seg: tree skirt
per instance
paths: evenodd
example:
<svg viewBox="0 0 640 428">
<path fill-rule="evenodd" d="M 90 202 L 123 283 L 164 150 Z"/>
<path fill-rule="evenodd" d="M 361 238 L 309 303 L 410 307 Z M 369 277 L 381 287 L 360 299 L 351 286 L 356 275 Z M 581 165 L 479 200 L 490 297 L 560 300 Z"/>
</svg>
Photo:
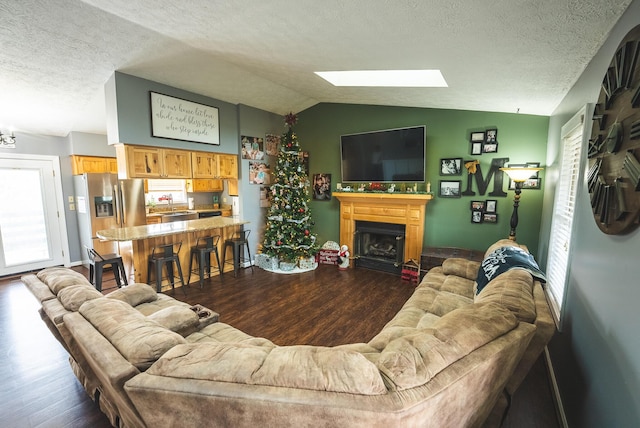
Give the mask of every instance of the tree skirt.
<svg viewBox="0 0 640 428">
<path fill-rule="evenodd" d="M 312 267 L 307 268 L 303 269 L 297 266 L 294 269 L 290 270 L 273 269 L 269 267 L 263 267 L 261 268 L 269 272 L 281 274 L 295 274 L 302 273 L 314 270 L 319 266 L 316 262 Z"/>
</svg>

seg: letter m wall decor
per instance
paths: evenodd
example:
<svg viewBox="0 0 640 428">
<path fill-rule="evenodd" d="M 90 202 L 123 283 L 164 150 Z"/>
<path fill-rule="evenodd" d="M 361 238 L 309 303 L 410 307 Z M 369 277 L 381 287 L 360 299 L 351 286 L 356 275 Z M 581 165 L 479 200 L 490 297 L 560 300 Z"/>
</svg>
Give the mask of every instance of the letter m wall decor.
<svg viewBox="0 0 640 428">
<path fill-rule="evenodd" d="M 489 196 L 498 197 L 506 197 L 507 193 L 503 189 L 503 183 L 504 173 L 498 168 L 502 168 L 509 159 L 510 158 L 494 158 L 491 162 L 491 166 L 486 178 L 484 176 L 480 164 L 476 164 L 476 170 L 475 174 L 469 173 L 467 177 L 467 185 L 465 190 L 461 194 L 465 196 L 474 196 L 477 194 L 472 189 L 473 180 L 475 180 L 479 195 L 485 195 L 489 184 L 493 177 L 493 189 L 489 194 Z"/>
</svg>

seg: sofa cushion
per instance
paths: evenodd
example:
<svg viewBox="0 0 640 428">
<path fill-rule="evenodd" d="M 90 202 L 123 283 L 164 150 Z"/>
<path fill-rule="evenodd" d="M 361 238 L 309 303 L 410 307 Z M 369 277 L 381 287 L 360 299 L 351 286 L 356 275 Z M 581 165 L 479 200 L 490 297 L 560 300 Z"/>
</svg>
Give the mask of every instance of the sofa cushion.
<svg viewBox="0 0 640 428">
<path fill-rule="evenodd" d="M 542 282 L 546 282 L 546 278 L 543 272 L 539 268 L 532 255 L 518 246 L 503 246 L 490 253 L 482 262 L 476 280 L 476 293 L 480 293 L 487 283 L 499 275 L 512 269 L 522 269 L 528 272 L 534 277 Z"/>
<path fill-rule="evenodd" d="M 502 274 L 490 281 L 474 299 L 476 303 L 492 302 L 501 304 L 513 312 L 519 320 L 530 323 L 534 321 L 536 317 L 536 313 L 535 302 L 533 296 L 533 289 L 534 279 L 527 271 L 519 269 L 513 269 Z"/>
<path fill-rule="evenodd" d="M 53 294 L 57 295 L 60 290 L 66 287 L 74 285 L 79 285 L 87 287 L 94 288 L 85 276 L 80 273 L 67 268 L 57 267 L 52 268 L 47 268 L 40 271 L 35 275 L 50 288 Z"/>
<path fill-rule="evenodd" d="M 177 345 L 186 342 L 182 336 L 169 330 L 138 312 L 127 303 L 119 300 L 104 297 L 85 302 L 79 309 L 80 314 L 86 319 L 132 364 L 142 371 L 146 370 L 149 366 L 168 350 Z"/>
<path fill-rule="evenodd" d="M 188 307 L 184 306 L 172 306 L 160 310 L 148 316 L 148 318 L 156 322 L 170 330 L 175 332 L 184 337 L 196 331 L 200 324 L 198 315 Z"/>
<path fill-rule="evenodd" d="M 254 337 L 236 328 L 221 322 L 217 322 L 206 326 L 198 331 L 186 337 L 186 340 L 191 343 L 206 342 L 243 343 L 241 344 L 249 345 L 271 347 L 277 346 L 267 339 L 258 337 Z"/>
<path fill-rule="evenodd" d="M 363 395 L 379 395 L 387 392 L 379 372 L 375 365 L 358 352 L 323 347 L 302 345 L 270 348 L 234 343 L 220 343 L 209 342 L 179 345 L 169 351 L 147 370 L 148 374 L 168 377 L 227 382 L 338 392 Z"/>
<path fill-rule="evenodd" d="M 106 297 L 119 300 L 127 303 L 131 306 L 134 307 L 144 303 L 155 301 L 158 297 L 156 291 L 148 285 L 143 283 L 136 283 L 120 288 L 106 295 Z"/>
<path fill-rule="evenodd" d="M 420 287 L 415 290 L 413 294 L 391 321 L 389 321 L 382 331 L 369 341 L 369 345 L 380 350 L 387 346 L 389 342 L 400 337 L 415 333 L 416 329 L 420 329 L 428 327 L 432 325 L 442 316 L 456 309 L 472 304 L 473 300 L 469 298 L 455 294 L 436 290 L 430 287 Z"/>
<path fill-rule="evenodd" d="M 469 260 L 461 258 L 449 258 L 444 260 L 442 264 L 443 273 L 446 275 L 453 275 L 471 280 L 475 280 L 477 276 L 478 270 L 480 266 L 480 262 L 476 261 Z"/>
<path fill-rule="evenodd" d="M 377 364 L 381 372 L 385 375 L 390 389 L 403 390 L 423 385 L 449 365 L 482 346 L 514 329 L 518 324 L 516 317 L 507 309 L 495 303 L 483 303 L 458 309 L 442 317 L 430 328 L 391 341 L 382 351 Z"/>
<path fill-rule="evenodd" d="M 57 297 L 64 308 L 69 311 L 76 312 L 85 301 L 103 297 L 103 295 L 93 287 L 87 287 L 83 285 L 74 285 L 63 288 L 59 291 Z"/>
</svg>

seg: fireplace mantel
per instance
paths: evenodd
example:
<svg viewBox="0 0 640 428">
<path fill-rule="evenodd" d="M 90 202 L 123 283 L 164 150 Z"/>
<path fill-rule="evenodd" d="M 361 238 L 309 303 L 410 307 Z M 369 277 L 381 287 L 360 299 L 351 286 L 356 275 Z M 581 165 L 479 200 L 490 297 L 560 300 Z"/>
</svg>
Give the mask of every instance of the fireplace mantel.
<svg viewBox="0 0 640 428">
<path fill-rule="evenodd" d="M 347 244 L 351 250 L 354 244 L 353 236 L 356 221 L 367 221 L 385 223 L 404 224 L 406 228 L 404 255 L 406 260 L 413 259 L 419 262 L 423 244 L 426 205 L 434 197 L 429 194 L 370 193 L 352 192 L 334 192 L 333 194 L 340 202 L 340 244 Z"/>
</svg>

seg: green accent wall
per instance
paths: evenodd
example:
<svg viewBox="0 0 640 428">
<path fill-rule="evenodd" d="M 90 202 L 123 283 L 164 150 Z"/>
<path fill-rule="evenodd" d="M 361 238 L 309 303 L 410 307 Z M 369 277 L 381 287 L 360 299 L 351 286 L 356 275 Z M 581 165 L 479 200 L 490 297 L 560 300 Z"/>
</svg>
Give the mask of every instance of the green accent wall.
<svg viewBox="0 0 640 428">
<path fill-rule="evenodd" d="M 310 154 L 310 174 L 327 173 L 332 174 L 332 192 L 341 180 L 340 163 L 340 135 L 354 133 L 421 125 L 426 125 L 426 177 L 436 198 L 427 204 L 424 241 L 424 246 L 450 246 L 483 250 L 497 240 L 508 236 L 510 228 L 509 223 L 513 207 L 514 192 L 508 189 L 508 179 L 505 175 L 504 187 L 508 197 L 494 197 L 487 195 L 493 188 L 493 178 L 483 196 L 479 194 L 475 179 L 471 188 L 477 195 L 457 198 L 440 198 L 437 194 L 440 179 L 462 180 L 462 190 L 467 189 L 467 173 L 465 168 L 461 176 L 439 176 L 440 158 L 462 157 L 464 161 L 477 159 L 486 178 L 493 158 L 509 158 L 510 163 L 545 162 L 549 120 L 546 116 L 453 110 L 322 103 L 299 113 L 296 128 L 302 149 Z M 517 242 L 526 244 L 535 257 L 537 253 L 544 190 L 546 177 L 543 170 L 541 176 L 541 190 L 523 190 L 520 203 Z M 334 197 L 329 201 L 311 201 L 311 209 L 320 243 L 339 240 L 339 201 Z M 493 128 L 498 128 L 498 152 L 471 156 L 469 137 L 472 131 L 482 131 Z M 470 201 L 497 199 L 498 223 L 471 224 Z M 424 190 L 426 183 L 418 183 L 418 188 Z"/>
</svg>

